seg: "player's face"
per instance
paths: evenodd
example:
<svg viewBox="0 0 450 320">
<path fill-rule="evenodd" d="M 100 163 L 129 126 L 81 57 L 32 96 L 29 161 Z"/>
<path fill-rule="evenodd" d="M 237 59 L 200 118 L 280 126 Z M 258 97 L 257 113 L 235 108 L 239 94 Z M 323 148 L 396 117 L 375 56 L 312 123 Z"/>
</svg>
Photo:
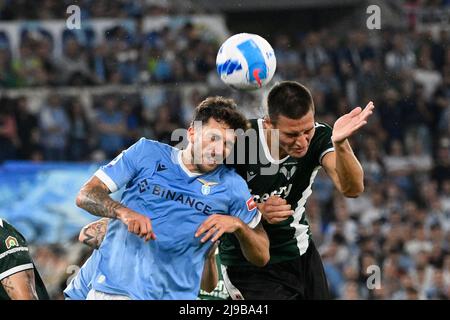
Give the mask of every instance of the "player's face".
<svg viewBox="0 0 450 320">
<path fill-rule="evenodd" d="M 271 127 L 279 130 L 279 145 L 280 157 L 288 155 L 297 158 L 301 158 L 307 153 L 310 142 L 315 132 L 315 124 L 313 111 L 309 111 L 306 115 L 298 119 L 292 119 L 279 114 L 278 118 L 275 123 L 271 122 Z"/>
<path fill-rule="evenodd" d="M 210 118 L 208 122 L 202 126 L 201 130 L 193 130 L 193 146 L 192 150 L 194 159 L 196 158 L 196 155 L 200 155 L 200 161 L 196 165 L 200 172 L 208 172 L 214 170 L 218 165 L 222 164 L 224 160 L 231 153 L 235 140 L 235 135 L 228 125 L 223 122 L 219 122 L 212 118 Z"/>
</svg>

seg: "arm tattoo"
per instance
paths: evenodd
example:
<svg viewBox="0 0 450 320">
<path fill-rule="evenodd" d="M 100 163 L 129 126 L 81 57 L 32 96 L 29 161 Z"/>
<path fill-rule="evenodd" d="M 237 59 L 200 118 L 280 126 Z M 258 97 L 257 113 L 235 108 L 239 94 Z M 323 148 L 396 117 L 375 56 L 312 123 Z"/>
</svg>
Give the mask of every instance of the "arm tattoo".
<svg viewBox="0 0 450 320">
<path fill-rule="evenodd" d="M 23 300 L 28 299 L 33 300 L 37 300 L 38 298 L 36 291 L 35 286 L 34 270 L 27 270 L 12 275 L 2 280 L 1 283 L 4 289 L 10 298 L 16 300 Z M 18 278 L 20 277 L 27 277 L 24 279 Z"/>
<path fill-rule="evenodd" d="M 83 236 L 84 234 L 85 238 L 83 241 L 84 244 L 95 249 L 98 249 L 103 240 L 106 233 L 107 223 L 107 219 L 106 221 L 102 221 L 106 219 L 101 219 L 100 221 L 96 222 L 93 223 L 87 226 L 83 229 Z"/>
<path fill-rule="evenodd" d="M 14 285 L 10 277 L 6 277 L 8 278 L 3 279 L 1 283 L 2 283 L 4 289 L 8 295 L 9 296 L 11 297 L 14 290 Z"/>
<path fill-rule="evenodd" d="M 115 201 L 109 197 L 109 191 L 105 190 L 105 189 L 98 186 L 92 187 L 85 187 L 80 191 L 81 197 L 80 205 L 79 206 L 94 215 L 104 217 L 112 218 L 116 218 L 117 215 L 116 210 L 123 207 L 119 202 Z"/>
</svg>

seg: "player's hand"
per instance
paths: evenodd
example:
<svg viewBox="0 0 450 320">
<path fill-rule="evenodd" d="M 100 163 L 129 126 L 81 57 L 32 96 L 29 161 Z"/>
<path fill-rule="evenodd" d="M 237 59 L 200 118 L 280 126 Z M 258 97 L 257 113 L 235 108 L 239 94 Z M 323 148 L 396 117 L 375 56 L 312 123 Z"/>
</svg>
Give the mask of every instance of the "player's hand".
<svg viewBox="0 0 450 320">
<path fill-rule="evenodd" d="M 154 240 L 157 238 L 153 231 L 151 222 L 149 218 L 130 209 L 125 207 L 118 209 L 117 216 L 124 224 L 128 226 L 128 231 L 137 235 L 145 239 L 145 241 Z"/>
<path fill-rule="evenodd" d="M 287 204 L 286 200 L 278 196 L 273 195 L 268 198 L 264 203 L 258 203 L 258 209 L 261 213 L 263 217 L 267 222 L 271 224 L 275 224 L 285 220 L 294 214 L 294 210 L 291 210 L 291 205 Z"/>
<path fill-rule="evenodd" d="M 333 143 L 341 143 L 362 127 L 367 124 L 368 117 L 372 114 L 375 107 L 371 100 L 364 109 L 357 107 L 350 112 L 344 115 L 337 119 L 333 127 L 332 138 Z"/>
<path fill-rule="evenodd" d="M 218 240 L 224 233 L 232 233 L 242 228 L 244 223 L 238 218 L 231 216 L 218 214 L 214 214 L 207 218 L 200 226 L 195 234 L 195 237 L 198 237 L 205 233 L 201 240 L 203 243 L 207 241 L 211 238 L 211 241 L 214 242 Z"/>
</svg>

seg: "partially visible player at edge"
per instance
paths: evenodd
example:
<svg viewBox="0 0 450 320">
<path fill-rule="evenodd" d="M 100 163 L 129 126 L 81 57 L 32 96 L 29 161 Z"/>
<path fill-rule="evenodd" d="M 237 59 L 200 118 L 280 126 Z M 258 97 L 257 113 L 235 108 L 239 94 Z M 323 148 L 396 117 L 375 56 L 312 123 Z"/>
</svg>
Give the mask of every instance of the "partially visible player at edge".
<svg viewBox="0 0 450 320">
<path fill-rule="evenodd" d="M 49 297 L 44 284 L 31 258 L 26 240 L 21 233 L 6 221 L 0 218 L 0 300 L 48 300 Z"/>
<path fill-rule="evenodd" d="M 347 197 L 356 197 L 362 193 L 364 189 L 362 168 L 347 139 L 365 125 L 374 108 L 373 102 L 369 102 L 364 109 L 358 107 L 338 119 L 332 129 L 328 124 L 315 122 L 314 113 L 315 109 L 310 91 L 301 84 L 291 81 L 277 83 L 270 91 L 267 98 L 268 114 L 264 119 L 250 120 L 251 127 L 257 132 L 258 159 L 256 164 L 252 164 L 248 161 L 254 154 L 250 154 L 250 145 L 246 144 L 245 164 L 233 164 L 237 172 L 246 180 L 263 216 L 263 225 L 269 237 L 270 243 L 270 263 L 263 268 L 259 268 L 249 265 L 240 252 L 239 244 L 233 235 L 224 235 L 219 247 L 221 261 L 224 266 L 222 271 L 229 294 L 234 299 L 329 299 L 328 285 L 320 257 L 313 243 L 305 210 L 306 202 L 312 191 L 312 185 L 319 169 L 323 167 L 339 192 Z M 265 176 L 261 169 L 270 166 L 278 166 L 275 174 Z M 272 147 L 271 138 L 273 133 L 279 144 Z"/>
<path fill-rule="evenodd" d="M 219 163 L 216 159 L 225 158 L 230 154 L 236 138 L 235 129 L 246 128 L 246 121 L 232 100 L 219 97 L 212 97 L 202 101 L 196 109 L 193 121 L 199 121 L 203 124 L 201 130 L 192 126 L 188 129 L 188 147 L 182 151 L 161 143 L 143 138 L 99 170 L 81 189 L 76 200 L 77 205 L 94 215 L 111 218 L 105 238 L 97 251 L 98 261 L 88 299 L 196 299 L 200 288 L 201 275 L 208 250 L 224 233 L 234 233 L 239 242 L 242 253 L 252 264 L 263 266 L 269 261 L 267 236 L 260 222 L 260 215 L 243 179 L 232 170 Z M 126 186 L 120 202 L 114 201 L 108 194 L 121 188 Z M 193 158 L 197 151 L 201 159 Z"/>
</svg>

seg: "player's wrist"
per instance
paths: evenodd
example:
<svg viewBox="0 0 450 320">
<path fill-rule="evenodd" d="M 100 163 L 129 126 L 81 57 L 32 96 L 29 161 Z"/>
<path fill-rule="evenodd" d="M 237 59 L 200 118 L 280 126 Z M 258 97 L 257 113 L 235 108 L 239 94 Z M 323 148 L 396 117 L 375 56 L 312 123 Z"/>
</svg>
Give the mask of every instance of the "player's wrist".
<svg viewBox="0 0 450 320">
<path fill-rule="evenodd" d="M 120 208 L 115 209 L 115 214 L 116 214 L 115 218 L 120 220 L 123 221 L 129 214 L 129 209 L 128 209 L 125 207 L 118 207 Z"/>
<path fill-rule="evenodd" d="M 239 218 L 235 218 L 235 231 L 234 231 L 236 235 L 241 235 L 245 228 L 245 226 L 244 222 L 240 219 Z"/>
<path fill-rule="evenodd" d="M 331 140 L 333 145 L 335 149 L 338 148 L 344 148 L 346 144 L 347 140 L 347 138 L 341 139 L 335 139 L 332 135 Z"/>
</svg>

